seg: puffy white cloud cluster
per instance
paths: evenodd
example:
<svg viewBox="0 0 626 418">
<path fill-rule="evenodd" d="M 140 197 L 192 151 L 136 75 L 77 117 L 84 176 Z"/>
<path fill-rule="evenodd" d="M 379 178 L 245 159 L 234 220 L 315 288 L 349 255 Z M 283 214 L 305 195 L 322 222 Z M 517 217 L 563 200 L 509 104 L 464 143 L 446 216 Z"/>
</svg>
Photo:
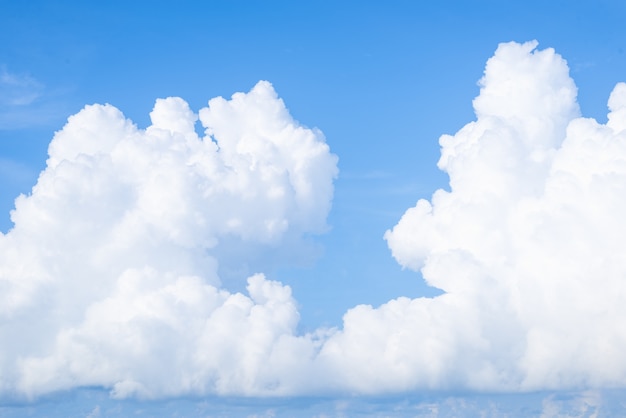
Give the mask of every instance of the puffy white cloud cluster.
<svg viewBox="0 0 626 418">
<path fill-rule="evenodd" d="M 90 105 L 69 119 L 50 144 L 47 165 L 29 196 L 20 196 L 12 213 L 14 228 L 0 239 L 0 390 L 31 395 L 77 386 L 100 385 L 111 387 L 117 396 L 152 396 L 185 393 L 254 393 L 275 384 L 268 372 L 274 366 L 270 358 L 281 346 L 281 336 L 292 334 L 299 318 L 289 288 L 256 275 L 248 279 L 248 296 L 223 290 L 217 273 L 222 240 L 247 246 L 266 245 L 276 248 L 302 234 L 324 232 L 332 197 L 337 158 L 331 154 L 321 132 L 306 128 L 295 122 L 268 82 L 259 82 L 248 94 L 238 93 L 229 100 L 214 98 L 197 116 L 181 98 L 157 100 L 148 129 L 139 129 L 112 105 Z M 207 134 L 200 139 L 194 128 L 198 117 Z"/>
<path fill-rule="evenodd" d="M 442 135 L 439 167 L 450 175 L 450 191 L 437 190 L 430 200 L 419 200 L 384 237 L 401 266 L 421 271 L 427 282 L 446 291 L 436 298 L 398 298 L 376 308 L 362 304 L 346 312 L 342 328 L 297 335 L 298 312 L 289 287 L 256 274 L 248 279 L 247 295 L 222 289 L 218 275 L 222 242 L 234 239 L 243 245 L 279 245 L 305 233 L 324 231 L 337 163 L 320 134 L 295 123 L 268 83 L 260 82 L 249 94 L 236 93 L 231 100 L 214 99 L 198 115 L 207 135 L 201 140 L 194 131 L 196 116 L 182 99 L 159 100 L 151 114 L 152 126 L 140 131 L 112 106 L 90 106 L 71 118 L 51 143 L 49 163 L 29 197 L 20 197 L 12 214 L 16 227 L 0 238 L 0 338 L 5 342 L 0 348 L 0 392 L 32 395 L 79 386 L 106 386 L 116 396 L 158 397 L 185 394 L 280 395 L 323 393 L 380 394 L 427 388 L 501 391 L 626 386 L 626 221 L 626 84 L 618 84 L 609 98 L 608 123 L 581 118 L 566 62 L 551 49 L 536 50 L 536 42 L 501 44 L 487 65 L 475 103 L 476 119 L 452 136 Z"/>
<path fill-rule="evenodd" d="M 593 119 L 579 117 L 575 85 L 569 77 L 566 62 L 551 49 L 536 51 L 536 42 L 502 44 L 488 62 L 474 106 L 477 118 L 452 136 L 445 135 L 440 138 L 442 153 L 438 166 L 450 175 L 450 191 L 437 190 L 430 201 L 420 199 L 385 236 L 394 256 L 402 266 L 421 270 L 426 281 L 447 293 L 432 301 L 411 301 L 426 311 L 428 325 L 413 333 L 416 345 L 440 347 L 420 368 L 427 371 L 427 364 L 440 365 L 431 377 L 476 389 L 505 390 L 624 385 L 626 381 L 626 253 L 626 92 L 626 84 L 618 83 L 610 97 L 608 123 L 602 124 Z"/>
</svg>

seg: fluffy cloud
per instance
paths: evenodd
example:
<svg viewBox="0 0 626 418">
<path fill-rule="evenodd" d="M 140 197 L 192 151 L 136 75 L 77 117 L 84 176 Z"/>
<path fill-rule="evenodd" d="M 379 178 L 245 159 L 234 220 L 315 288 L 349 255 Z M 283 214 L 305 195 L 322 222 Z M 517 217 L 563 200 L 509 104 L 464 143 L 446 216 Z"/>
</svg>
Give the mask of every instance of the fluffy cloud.
<svg viewBox="0 0 626 418">
<path fill-rule="evenodd" d="M 231 100 L 215 98 L 197 116 L 181 98 L 157 100 L 148 129 L 139 129 L 112 105 L 90 105 L 69 119 L 50 144 L 47 165 L 29 196 L 20 196 L 12 213 L 14 228 L 0 238 L 0 314 L 2 341 L 11 341 L 0 348 L 0 390 L 31 395 L 77 386 L 100 385 L 111 387 L 117 396 L 152 396 L 185 393 L 254 393 L 274 384 L 269 356 L 284 346 L 282 335 L 292 335 L 299 318 L 289 288 L 256 274 L 248 279 L 248 296 L 223 290 L 218 275 L 222 241 L 253 247 L 261 245 L 277 248 L 303 234 L 324 232 L 332 197 L 337 158 L 330 153 L 321 132 L 305 128 L 293 120 L 269 83 L 260 81 L 248 94 L 236 93 Z M 198 117 L 207 134 L 200 139 L 194 129 Z"/>
<path fill-rule="evenodd" d="M 155 397 L 185 394 L 280 395 L 332 393 L 353 394 L 383 394 L 419 389 L 458 389 L 508 391 L 622 386 L 626 385 L 626 261 L 622 256 L 626 250 L 626 84 L 618 84 L 609 98 L 608 123 L 580 117 L 575 88 L 565 61 L 551 49 L 537 50 L 532 42 L 501 44 L 487 65 L 474 103 L 476 118 L 454 135 L 442 135 L 439 167 L 450 176 L 450 187 L 416 203 L 385 236 L 394 257 L 402 266 L 420 271 L 428 283 L 446 292 L 437 298 L 398 298 L 376 308 L 362 304 L 347 311 L 340 329 L 321 329 L 306 335 L 297 334 L 298 311 L 289 287 L 258 274 L 249 277 L 246 294 L 229 292 L 222 285 L 218 267 L 227 259 L 223 243 L 277 249 L 308 233 L 325 232 L 337 162 L 319 132 L 296 124 L 269 84 L 261 81 L 250 93 L 214 99 L 196 116 L 182 99 L 158 100 L 151 115 L 153 125 L 142 131 L 111 106 L 89 106 L 69 120 L 50 145 L 48 164 L 30 195 L 18 198 L 12 217 L 16 227 L 0 238 L 0 331 L 4 344 L 0 350 L 0 392 L 33 395 L 82 386 L 105 386 L 117 397 Z M 201 140 L 194 129 L 198 117 L 207 134 Z"/>
<path fill-rule="evenodd" d="M 428 327 L 410 332 L 418 344 L 445 347 L 423 362 L 443 365 L 434 375 L 449 383 L 457 381 L 470 388 L 497 390 L 526 390 L 626 384 L 626 328 L 622 325 L 626 319 L 626 262 L 622 256 L 626 250 L 626 225 L 621 214 L 626 213 L 626 84 L 619 83 L 610 96 L 608 122 L 604 124 L 579 116 L 575 85 L 568 75 L 567 63 L 551 49 L 537 51 L 535 42 L 523 44 L 502 44 L 487 64 L 479 95 L 474 102 L 477 120 L 466 125 L 453 136 L 443 135 L 440 140 L 442 151 L 439 167 L 450 175 L 450 191 L 437 190 L 430 201 L 420 199 L 385 236 L 395 258 L 405 267 L 421 270 L 426 281 L 447 293 L 431 302 L 427 313 L 433 317 Z M 412 301 L 424 308 L 427 301 Z M 445 327 L 431 325 L 445 320 Z"/>
</svg>

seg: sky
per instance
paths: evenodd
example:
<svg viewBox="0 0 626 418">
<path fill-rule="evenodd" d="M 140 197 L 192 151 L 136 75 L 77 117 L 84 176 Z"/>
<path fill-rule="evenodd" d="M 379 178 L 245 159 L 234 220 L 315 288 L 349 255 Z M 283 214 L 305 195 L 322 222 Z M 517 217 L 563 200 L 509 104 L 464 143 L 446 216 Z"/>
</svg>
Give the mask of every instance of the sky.
<svg viewBox="0 0 626 418">
<path fill-rule="evenodd" d="M 626 264 L 622 255 L 626 249 L 626 36 L 621 29 L 626 6 L 616 1 L 340 2 L 167 1 L 141 2 L 0 2 L 0 416 L 220 416 L 249 417 L 624 416 L 626 379 Z"/>
</svg>

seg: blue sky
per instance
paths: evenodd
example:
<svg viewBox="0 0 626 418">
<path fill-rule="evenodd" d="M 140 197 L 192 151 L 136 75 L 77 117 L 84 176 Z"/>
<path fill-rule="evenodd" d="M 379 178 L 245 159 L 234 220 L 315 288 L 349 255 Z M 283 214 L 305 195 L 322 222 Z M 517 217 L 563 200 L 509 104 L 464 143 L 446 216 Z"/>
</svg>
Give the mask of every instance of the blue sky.
<svg viewBox="0 0 626 418">
<path fill-rule="evenodd" d="M 46 164 L 49 143 L 71 116 L 93 103 L 114 105 L 141 130 L 157 123 L 149 117 L 157 98 L 181 97 L 196 114 L 214 97 L 229 99 L 236 91 L 249 94 L 231 116 L 245 121 L 257 82 L 267 79 L 291 116 L 278 121 L 321 130 L 315 140 L 328 146 L 308 176 L 322 191 L 305 202 L 313 217 L 327 219 L 327 230 L 295 211 L 284 214 L 295 230 L 268 242 L 262 235 L 253 244 L 215 232 L 220 244 L 206 263 L 218 262 L 211 284 L 226 292 L 247 294 L 246 279 L 256 272 L 290 287 L 299 318 L 293 332 L 296 337 L 340 329 L 339 337 L 310 337 L 322 344 L 329 340 L 358 365 L 361 339 L 352 343 L 343 315 L 357 305 L 388 306 L 390 312 L 414 309 L 398 298 L 436 297 L 446 291 L 453 295 L 485 294 L 488 310 L 458 311 L 409 304 L 442 320 L 410 323 L 425 331 L 401 344 L 448 341 L 460 352 L 473 340 L 458 333 L 440 334 L 429 327 L 445 326 L 449 313 L 454 331 L 464 317 L 484 331 L 480 337 L 515 334 L 514 327 L 483 325 L 504 312 L 488 302 L 509 292 L 484 283 L 483 277 L 520 278 L 492 260 L 502 257 L 530 277 L 554 277 L 552 289 L 530 279 L 519 285 L 522 303 L 526 291 L 544 295 L 537 312 L 548 305 L 565 317 L 582 305 L 580 294 L 594 294 L 593 305 L 619 306 L 619 299 L 609 301 L 599 287 L 621 296 L 620 266 L 605 270 L 621 253 L 619 212 L 624 181 L 610 177 L 571 195 L 601 204 L 561 217 L 569 195 L 559 192 L 529 210 L 536 215 L 537 224 L 525 224 L 520 198 L 495 188 L 500 199 L 485 208 L 468 204 L 466 198 L 486 191 L 474 184 L 492 184 L 496 178 L 524 190 L 523 171 L 460 159 L 439 170 L 440 136 L 446 133 L 470 144 L 474 137 L 459 130 L 479 118 L 496 133 L 522 129 L 507 119 L 504 80 L 537 80 L 537 95 L 520 96 L 531 104 L 511 112 L 528 113 L 528 126 L 545 116 L 572 120 L 580 115 L 607 124 L 607 101 L 617 83 L 626 80 L 626 38 L 621 28 L 626 7 L 617 1 L 579 2 L 386 2 L 253 2 L 249 1 L 181 2 L 1 2 L 0 9 L 0 222 L 5 280 L 33 259 L 47 260 L 46 244 L 73 258 L 76 247 L 91 245 L 72 215 L 89 217 L 88 207 L 75 208 L 68 199 L 48 211 L 46 200 L 32 199 L 19 214 L 28 232 L 29 219 L 57 214 L 58 229 L 42 230 L 46 223 L 32 223 L 39 233 L 15 232 L 9 215 L 19 194 L 29 194 Z M 113 294 L 92 295 L 88 284 L 84 287 L 59 287 L 59 301 L 73 307 L 58 318 L 58 336 L 14 336 L 2 364 L 6 378 L 0 382 L 6 416 L 33 415 L 116 416 L 112 411 L 142 410 L 168 417 L 183 409 L 188 414 L 227 416 L 323 416 L 428 416 L 423 404 L 437 404 L 440 415 L 472 416 L 476 410 L 507 411 L 514 416 L 549 414 L 580 416 L 597 410 L 606 416 L 624 414 L 614 392 L 605 391 L 626 384 L 621 374 L 607 376 L 605 369 L 623 370 L 624 357 L 607 353 L 608 365 L 579 360 L 596 357 L 602 345 L 619 348 L 619 310 L 576 316 L 568 323 L 546 321 L 555 328 L 533 327 L 537 319 L 522 309 L 520 326 L 529 342 L 522 366 L 542 370 L 551 357 L 533 357 L 533 341 L 566 334 L 578 324 L 581 340 L 596 323 L 598 347 L 585 347 L 564 356 L 572 362 L 585 364 L 572 376 L 558 372 L 533 375 L 508 371 L 498 356 L 512 346 L 495 337 L 492 350 L 476 351 L 476 363 L 484 360 L 517 383 L 490 399 L 496 380 L 477 380 L 445 371 L 428 380 L 368 387 L 353 383 L 349 366 L 325 389 L 301 383 L 315 375 L 286 379 L 286 399 L 280 407 L 234 381 L 224 392 L 153 389 L 155 401 L 135 401 L 142 392 L 128 389 L 130 400 L 109 400 L 108 391 L 121 379 L 112 372 L 103 377 L 64 374 L 63 360 L 39 387 L 37 374 L 22 379 L 10 364 L 28 358 L 63 358 L 63 348 L 52 348 L 66 329 L 90 333 L 92 307 Z M 421 199 L 429 200 L 437 189 L 451 190 L 448 174 L 456 179 L 458 196 L 445 203 L 459 223 L 436 218 L 401 217 Z M 518 252 L 497 253 L 490 245 L 490 208 L 520 221 L 509 226 L 530 242 L 505 241 Z M 568 235 L 561 231 L 578 231 L 584 243 L 611 241 L 586 263 L 572 265 L 600 282 L 570 285 L 563 278 L 574 273 L 558 266 L 589 256 L 587 246 L 568 246 Z M 547 142 L 546 149 L 565 150 L 550 162 L 552 169 L 597 179 L 606 178 L 570 161 L 596 154 Z M 379 323 L 390 333 L 371 337 L 374 342 L 406 334 L 389 323 L 387 310 L 353 311 L 353 325 Z M 562 69 L 566 67 L 577 88 L 577 105 L 542 108 L 537 98 L 572 90 Z M 46 314 L 41 309 L 1 317 L 9 334 Z M 44 269 L 61 271 L 78 278 L 92 274 L 91 267 L 53 260 L 40 262 Z M 471 254 L 487 267 L 466 279 L 467 288 L 448 278 L 470 270 L 457 249 Z M 228 136 L 238 123 L 208 122 L 232 117 L 216 108 L 201 123 Z M 486 63 L 498 50 L 503 64 L 484 80 L 484 104 L 476 104 Z M 75 124 L 101 133 L 108 120 L 93 115 Z M 59 142 L 57 158 L 72 160 L 69 132 Z M 537 49 L 497 48 L 503 41 L 522 43 L 537 40 Z M 260 113 L 276 104 L 269 91 L 259 92 Z M 333 176 L 331 153 L 339 157 L 333 195 L 323 192 Z M 135 256 L 159 259 L 170 248 L 165 241 L 158 251 L 137 252 Z M 116 195 L 98 207 L 104 213 L 125 201 Z M 231 200 L 217 200 L 217 216 L 207 207 L 206 218 L 219 217 Z M 29 387 L 38 395 L 31 404 L 18 400 Z M 516 161 L 517 155 L 489 149 L 497 159 Z M 547 176 L 546 190 L 559 189 L 559 178 Z M 183 106 L 169 101 L 163 112 L 184 112 Z M 112 356 L 101 361 L 124 369 L 122 358 Z M 49 184 L 58 184 L 55 164 L 49 163 Z M 203 401 L 222 406 L 223 410 L 199 410 Z M 532 54 L 552 47 L 568 64 L 549 54 Z M 510 141 L 534 142 L 532 134 L 519 134 Z M 255 225 L 257 217 L 250 208 L 241 215 Z M 260 203 L 255 210 L 273 212 L 273 203 Z M 622 165 L 597 157 L 598 167 Z M 428 269 L 430 287 L 419 272 L 424 264 Z M 460 155 L 462 146 L 451 144 L 450 155 Z M 149 375 L 137 370 L 134 384 Z M 542 248 L 555 262 L 540 259 Z M 604 190 L 616 200 L 599 200 Z M 539 224 L 536 235 L 522 233 Z M 28 356 L 19 350 L 38 345 Z M 432 223 L 433 234 L 418 226 Z M 561 349 L 546 343 L 546 353 Z M 184 253 L 171 256 L 184 264 Z M 615 98 L 615 121 L 621 107 Z M 435 260 L 444 253 L 456 258 Z M 525 55 L 537 60 L 525 65 Z M 105 387 L 91 396 L 92 387 Z M 444 409 L 453 405 L 464 413 Z M 622 152 L 607 146 L 613 156 Z M 444 364 L 452 359 L 434 356 Z M 148 156 L 145 170 L 153 170 Z M 447 272 L 442 265 L 458 266 Z"/>
</svg>

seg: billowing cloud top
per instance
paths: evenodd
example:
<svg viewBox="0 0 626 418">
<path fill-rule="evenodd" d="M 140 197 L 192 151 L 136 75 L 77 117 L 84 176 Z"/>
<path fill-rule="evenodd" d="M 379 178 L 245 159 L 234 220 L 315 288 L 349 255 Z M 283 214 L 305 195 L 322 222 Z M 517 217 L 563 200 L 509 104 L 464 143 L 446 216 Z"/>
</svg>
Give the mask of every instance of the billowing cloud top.
<svg viewBox="0 0 626 418">
<path fill-rule="evenodd" d="M 50 144 L 47 165 L 29 196 L 20 196 L 12 213 L 15 228 L 0 237 L 0 313 L 2 340 L 11 342 L 0 347 L 0 390 L 33 394 L 80 385 L 112 385 L 117 395 L 217 391 L 247 392 L 256 368 L 265 363 L 263 345 L 271 346 L 277 336 L 292 330 L 299 319 L 288 288 L 265 280 L 261 275 L 249 278 L 249 297 L 220 290 L 217 270 L 220 241 L 225 239 L 278 246 L 285 236 L 324 232 L 332 197 L 337 158 L 331 154 L 321 132 L 305 128 L 294 121 L 268 82 L 259 82 L 248 94 L 238 93 L 229 100 L 214 98 L 198 115 L 207 135 L 200 139 L 194 130 L 198 117 L 181 98 L 159 99 L 150 115 L 152 123 L 147 129 L 139 129 L 112 105 L 89 105 L 71 118 Z M 229 370 L 216 382 L 220 369 Z"/>
<path fill-rule="evenodd" d="M 421 270 L 426 281 L 448 293 L 432 303 L 441 308 L 445 302 L 446 327 L 428 331 L 421 340 L 446 346 L 447 355 L 438 354 L 448 377 L 459 379 L 469 387 L 496 389 L 535 389 L 626 384 L 626 329 L 623 324 L 626 319 L 626 225 L 621 214 L 626 213 L 626 84 L 618 83 L 610 98 L 608 124 L 578 117 L 576 90 L 565 61 L 551 49 L 537 51 L 535 42 L 502 44 L 487 64 L 479 95 L 474 102 L 477 118 L 453 136 L 441 136 L 442 155 L 438 166 L 450 175 L 450 191 L 438 190 L 429 201 L 421 200 L 408 211 L 386 237 L 395 258 L 404 266 Z"/>
<path fill-rule="evenodd" d="M 384 237 L 400 265 L 421 271 L 426 281 L 446 292 L 435 298 L 398 298 L 376 308 L 363 305 L 348 310 L 340 329 L 321 329 L 306 335 L 296 334 L 298 315 L 289 287 L 256 274 L 248 279 L 247 295 L 224 291 L 217 274 L 220 242 L 226 238 L 276 247 L 289 235 L 324 231 L 337 164 L 320 133 L 295 124 L 269 84 L 261 81 L 251 92 L 213 100 L 198 113 L 207 135 L 201 140 L 194 131 L 196 116 L 181 99 L 157 100 L 150 128 L 139 130 L 112 106 L 90 106 L 71 118 L 51 142 L 49 163 L 30 196 L 17 199 L 12 230 L 0 237 L 0 331 L 4 343 L 0 349 L 0 389 L 4 394 L 33 395 L 80 386 L 105 386 L 116 396 L 160 397 L 183 394 L 278 395 L 329 393 L 381 394 L 427 388 L 508 391 L 626 385 L 626 239 L 626 84 L 618 84 L 610 97 L 607 124 L 580 117 L 574 84 L 565 61 L 551 49 L 537 50 L 534 42 L 501 44 L 487 64 L 479 95 L 474 102 L 476 118 L 454 135 L 442 135 L 439 167 L 450 175 L 450 190 L 437 190 L 430 200 L 419 200 Z"/>
</svg>

